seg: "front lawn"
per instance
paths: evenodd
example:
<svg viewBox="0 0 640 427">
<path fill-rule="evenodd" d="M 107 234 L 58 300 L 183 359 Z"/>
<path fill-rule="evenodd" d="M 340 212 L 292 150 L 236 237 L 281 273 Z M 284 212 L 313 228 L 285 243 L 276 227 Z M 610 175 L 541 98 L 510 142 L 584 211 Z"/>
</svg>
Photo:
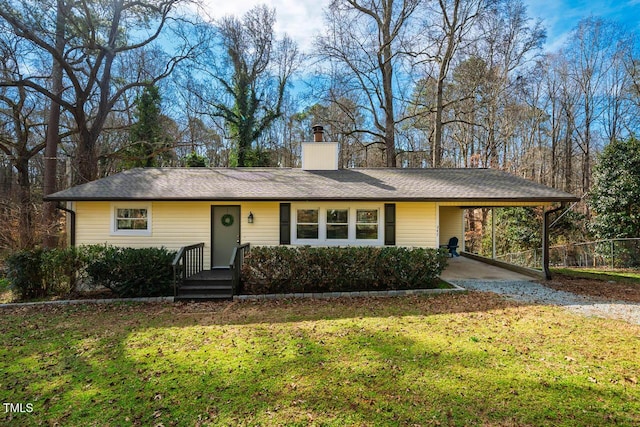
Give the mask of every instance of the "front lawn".
<svg viewBox="0 0 640 427">
<path fill-rule="evenodd" d="M 234 303 L 93 305 L 8 309 L 2 310 L 0 361 L 0 401 L 33 405 L 32 412 L 1 412 L 1 425 L 142 425 L 146 426 L 219 425 L 326 425 L 330 426 L 525 425 L 638 425 L 640 421 L 640 326 L 609 320 L 581 317 L 553 307 L 516 305 L 491 294 L 473 293 L 427 297 L 294 300 Z"/>
</svg>

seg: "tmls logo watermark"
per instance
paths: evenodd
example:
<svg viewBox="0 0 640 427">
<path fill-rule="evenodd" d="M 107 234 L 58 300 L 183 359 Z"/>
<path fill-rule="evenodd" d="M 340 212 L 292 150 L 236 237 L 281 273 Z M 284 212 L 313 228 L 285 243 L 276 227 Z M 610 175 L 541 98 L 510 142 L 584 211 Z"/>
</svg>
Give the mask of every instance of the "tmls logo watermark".
<svg viewBox="0 0 640 427">
<path fill-rule="evenodd" d="M 34 409 L 33 407 L 33 403 L 25 403 L 27 404 L 19 403 L 10 403 L 4 402 L 3 404 L 5 413 L 32 413 Z"/>
</svg>

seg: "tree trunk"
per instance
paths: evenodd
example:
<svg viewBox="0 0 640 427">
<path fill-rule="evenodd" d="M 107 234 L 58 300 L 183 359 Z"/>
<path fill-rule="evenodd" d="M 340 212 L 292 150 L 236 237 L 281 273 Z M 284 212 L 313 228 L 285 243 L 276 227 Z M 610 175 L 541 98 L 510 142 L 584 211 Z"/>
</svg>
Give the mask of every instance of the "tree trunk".
<svg viewBox="0 0 640 427">
<path fill-rule="evenodd" d="M 590 176 L 591 138 L 591 130 L 592 116 L 589 96 L 587 96 L 585 102 L 585 108 L 584 106 L 586 120 L 585 125 L 584 143 L 582 148 L 583 152 L 582 173 L 582 193 L 584 194 L 589 191 L 590 183 Z"/>
<path fill-rule="evenodd" d="M 385 124 L 384 137 L 386 156 L 386 167 L 396 168 L 397 154 L 395 144 L 395 122 L 393 80 L 392 79 L 393 73 L 391 44 L 392 40 L 390 30 L 390 24 L 391 14 L 387 13 L 382 30 L 383 36 L 383 47 L 379 56 L 382 74 L 385 109 Z"/>
<path fill-rule="evenodd" d="M 441 68 L 440 77 L 437 84 L 436 110 L 435 127 L 435 132 L 432 153 L 432 167 L 437 168 L 441 167 L 442 157 L 442 133 L 443 131 L 442 114 L 444 98 L 443 94 L 444 90 L 444 80 L 443 71 Z"/>
<path fill-rule="evenodd" d="M 572 129 L 571 122 L 568 120 L 566 133 L 565 138 L 565 154 L 564 183 L 564 191 L 568 192 L 572 192 L 573 183 L 572 180 L 572 156 L 573 148 L 571 135 Z"/>
<path fill-rule="evenodd" d="M 395 119 L 393 93 L 392 75 L 393 71 L 391 61 L 390 41 L 383 50 L 382 60 L 384 64 L 382 68 L 383 74 L 383 86 L 385 105 L 385 135 L 386 167 L 397 167 L 396 162 L 397 156 L 395 144 Z M 390 35 L 387 37 L 390 39 Z"/>
<path fill-rule="evenodd" d="M 74 180 L 76 185 L 94 181 L 97 177 L 97 157 L 95 151 L 95 142 L 89 134 L 85 135 L 82 135 L 78 144 L 76 156 L 77 156 L 77 167 L 78 173 Z"/>
<path fill-rule="evenodd" d="M 558 139 L 558 126 L 556 117 L 556 105 L 555 101 L 552 102 L 551 121 L 551 183 L 551 187 L 556 188 L 557 184 L 558 164 L 557 166 L 558 159 L 557 161 Z"/>
<path fill-rule="evenodd" d="M 35 243 L 33 225 L 33 210 L 31 198 L 31 187 L 29 175 L 28 158 L 23 158 L 15 165 L 18 172 L 19 194 L 19 216 L 19 242 L 18 247 L 22 249 L 32 248 Z"/>
<path fill-rule="evenodd" d="M 444 18 L 444 25 L 447 31 L 446 36 L 445 34 L 447 46 L 441 59 L 437 84 L 436 103 L 436 110 L 435 131 L 433 147 L 433 167 L 436 168 L 440 167 L 442 162 L 442 135 L 444 126 L 443 122 L 444 96 L 444 87 L 450 64 L 456 49 L 456 39 L 458 28 L 458 24 L 460 1 L 455 1 L 454 4 L 451 18 L 447 18 L 447 11 L 441 2 L 442 11 Z"/>
<path fill-rule="evenodd" d="M 57 166 L 57 151 L 59 139 L 60 105 L 56 102 L 51 100 L 45 146 L 44 161 L 43 194 L 45 196 L 52 194 L 56 191 Z M 45 202 L 43 208 L 43 219 L 44 231 L 43 246 L 46 248 L 53 248 L 57 246 L 58 240 L 58 234 L 56 229 L 57 215 L 55 202 Z M 56 51 L 62 54 L 65 44 L 65 20 L 63 10 L 63 0 L 57 0 L 56 23 Z M 63 91 L 62 70 L 61 64 L 54 58 L 52 58 L 52 93 L 60 97 Z"/>
</svg>

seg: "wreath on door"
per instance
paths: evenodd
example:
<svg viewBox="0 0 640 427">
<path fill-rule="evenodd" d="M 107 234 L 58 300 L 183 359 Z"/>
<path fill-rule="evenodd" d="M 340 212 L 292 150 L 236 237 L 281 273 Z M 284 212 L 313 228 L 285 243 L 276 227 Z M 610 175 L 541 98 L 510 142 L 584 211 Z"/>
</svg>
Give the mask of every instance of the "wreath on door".
<svg viewBox="0 0 640 427">
<path fill-rule="evenodd" d="M 234 217 L 230 214 L 224 214 L 221 218 L 221 223 L 226 227 L 233 225 L 234 221 Z"/>
</svg>

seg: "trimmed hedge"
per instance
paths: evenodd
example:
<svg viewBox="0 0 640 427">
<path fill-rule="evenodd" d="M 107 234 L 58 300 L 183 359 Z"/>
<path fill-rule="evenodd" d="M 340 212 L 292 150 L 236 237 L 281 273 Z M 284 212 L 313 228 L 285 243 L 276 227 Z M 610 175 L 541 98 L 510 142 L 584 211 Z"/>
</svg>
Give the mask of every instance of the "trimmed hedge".
<svg viewBox="0 0 640 427">
<path fill-rule="evenodd" d="M 68 294 L 74 288 L 77 276 L 76 272 L 83 267 L 83 252 L 77 248 L 55 249 L 48 250 L 37 248 L 30 250 L 23 250 L 12 253 L 5 259 L 7 278 L 12 289 L 16 291 L 20 300 L 26 300 L 42 298 L 49 296 L 59 296 Z"/>
<path fill-rule="evenodd" d="M 24 250 L 13 253 L 6 258 L 6 268 L 7 278 L 10 283 L 10 287 L 19 294 L 20 300 L 26 300 L 30 299 L 41 298 L 47 295 L 47 287 L 44 281 L 42 267 L 41 269 L 43 249 L 36 249 L 34 250 Z"/>
<path fill-rule="evenodd" d="M 173 294 L 173 272 L 171 264 L 176 253 L 165 248 L 135 248 L 107 246 L 102 246 L 97 248 L 88 260 L 86 268 L 87 275 L 93 283 L 101 285 L 111 290 L 121 297 L 144 297 L 167 296 Z"/>
<path fill-rule="evenodd" d="M 446 251 L 436 249 L 392 247 L 297 247 L 278 246 L 274 247 L 253 247 L 250 253 L 245 259 L 242 272 L 243 284 L 243 292 L 249 294 L 339 292 L 431 288 L 437 287 L 437 279 L 445 267 L 447 258 Z"/>
<path fill-rule="evenodd" d="M 18 293 L 20 301 L 55 296 L 65 296 L 75 289 L 77 281 L 106 287 L 122 297 L 164 296 L 173 294 L 173 273 L 171 265 L 175 252 L 162 248 L 122 248 L 105 245 L 91 245 L 74 248 L 44 250 L 40 248 L 16 252 L 8 256 L 6 260 L 7 278 L 12 289 Z"/>
</svg>

